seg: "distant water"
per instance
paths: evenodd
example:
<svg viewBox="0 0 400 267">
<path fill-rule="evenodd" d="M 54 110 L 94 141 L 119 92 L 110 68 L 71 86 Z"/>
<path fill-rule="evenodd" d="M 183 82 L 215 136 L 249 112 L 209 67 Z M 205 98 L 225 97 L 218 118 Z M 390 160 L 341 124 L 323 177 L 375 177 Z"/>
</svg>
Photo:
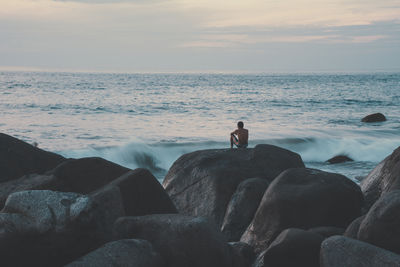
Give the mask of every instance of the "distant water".
<svg viewBox="0 0 400 267">
<path fill-rule="evenodd" d="M 243 120 L 250 133 L 250 147 L 262 143 L 274 144 L 298 152 L 309 167 L 341 173 L 354 180 L 366 175 L 382 160 L 400 145 L 400 73 L 342 74 L 231 74 L 107 74 L 73 73 L 0 72 L 0 131 L 32 143 L 37 142 L 41 148 L 59 153 L 68 157 L 100 156 L 130 168 L 143 167 L 148 168 L 161 180 L 172 163 L 182 154 L 201 149 L 229 147 L 229 133 L 235 128 L 237 120 Z M 380 111 L 387 116 L 388 121 L 383 123 L 364 124 L 359 121 L 363 116 Z M 354 159 L 354 162 L 335 165 L 330 165 L 324 162 L 337 154 L 344 154 Z"/>
</svg>

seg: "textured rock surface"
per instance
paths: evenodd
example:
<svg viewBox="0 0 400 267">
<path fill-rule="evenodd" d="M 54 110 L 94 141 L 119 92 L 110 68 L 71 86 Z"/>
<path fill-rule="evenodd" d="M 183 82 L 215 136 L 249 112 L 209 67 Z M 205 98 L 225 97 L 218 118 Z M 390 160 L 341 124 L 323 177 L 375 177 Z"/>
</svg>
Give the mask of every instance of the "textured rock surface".
<svg viewBox="0 0 400 267">
<path fill-rule="evenodd" d="M 347 267 L 387 267 L 400 266 L 400 257 L 399 255 L 364 242 L 341 236 L 333 236 L 323 241 L 320 253 L 320 267 L 336 267 L 340 266 Z"/>
<path fill-rule="evenodd" d="M 269 247 L 263 254 L 263 266 L 270 267 L 268 266 L 281 267 L 295 267 L 300 266 L 315 267 L 319 267 L 319 258 L 320 246 L 324 238 L 320 235 L 312 232 L 299 229 L 292 228 L 285 230 L 273 241 Z"/>
<path fill-rule="evenodd" d="M 114 226 L 115 232 L 115 239 L 124 239 L 131 238 L 148 240 L 161 255 L 165 260 L 167 267 L 203 267 L 205 266 L 232 267 L 232 253 L 222 234 L 216 229 L 215 225 L 209 223 L 206 219 L 198 217 L 192 217 L 176 214 L 160 214 L 158 215 L 152 215 L 133 217 L 124 217 L 120 218 L 116 221 Z"/>
<path fill-rule="evenodd" d="M 396 253 L 400 253 L 400 189 L 386 194 L 375 203 L 362 221 L 359 228 L 358 235 L 358 239 L 372 244 L 379 247 L 392 251 Z"/>
<path fill-rule="evenodd" d="M 148 241 L 131 239 L 126 239 L 124 240 L 120 240 L 108 243 L 94 251 L 67 265 L 67 267 L 107 267 L 111 266 L 116 267 L 163 267 L 164 265 L 162 258 L 157 252 L 155 252 L 152 246 Z"/>
<path fill-rule="evenodd" d="M 241 241 L 249 244 L 255 247 L 256 253 L 266 249 L 279 233 L 288 228 L 296 228 L 307 229 L 323 225 L 326 226 L 332 226 L 344 228 L 354 219 L 360 215 L 363 202 L 363 197 L 359 186 L 344 176 L 312 169 L 299 168 L 286 170 L 270 184 L 251 223 L 241 238 Z"/>
<path fill-rule="evenodd" d="M 251 178 L 253 179 L 248 179 L 239 184 L 238 188 L 233 195 L 229 203 L 224 219 L 221 229 L 224 234 L 228 239 L 230 241 L 235 241 L 239 240 L 241 236 L 248 226 L 253 218 L 256 211 L 258 207 L 262 197 L 270 182 L 268 180 L 259 178 Z"/>
<path fill-rule="evenodd" d="M 163 182 L 163 185 L 173 201 L 179 212 L 187 215 L 208 217 L 215 221 L 218 226 L 221 226 L 226 210 L 228 204 L 239 183 L 246 179 L 256 177 L 272 180 L 284 170 L 295 167 L 305 167 L 299 155 L 290 151 L 271 145 L 258 145 L 254 148 L 246 149 L 219 149 L 198 151 L 183 155 L 173 164 Z"/>
<path fill-rule="evenodd" d="M 360 121 L 369 123 L 374 122 L 382 122 L 387 120 L 385 116 L 381 113 L 373 113 L 375 114 L 371 114 L 364 117 L 364 118 Z"/>
<path fill-rule="evenodd" d="M 359 228 L 361 223 L 365 217 L 365 215 L 359 217 L 354 220 L 353 221 L 346 229 L 343 235 L 347 237 L 357 239 L 358 235 Z"/>
<path fill-rule="evenodd" d="M 31 145 L 8 135 L 0 133 L 0 182 L 3 182 L 15 179 L 28 174 L 42 174 L 48 170 L 52 169 L 65 160 L 63 157 L 57 154 L 45 151 Z"/>
<path fill-rule="evenodd" d="M 120 191 L 125 211 L 126 216 L 138 216 L 152 214 L 173 213 L 177 213 L 177 210 L 166 192 L 157 180 L 148 170 L 139 168 L 126 173 L 98 191 L 106 190 L 111 187 L 118 187 Z"/>
<path fill-rule="evenodd" d="M 382 161 L 366 178 L 362 180 L 361 184 L 361 188 L 365 196 L 366 204 L 367 209 L 372 206 L 375 201 L 381 196 L 391 191 L 400 189 L 400 146 L 389 156 Z"/>
</svg>

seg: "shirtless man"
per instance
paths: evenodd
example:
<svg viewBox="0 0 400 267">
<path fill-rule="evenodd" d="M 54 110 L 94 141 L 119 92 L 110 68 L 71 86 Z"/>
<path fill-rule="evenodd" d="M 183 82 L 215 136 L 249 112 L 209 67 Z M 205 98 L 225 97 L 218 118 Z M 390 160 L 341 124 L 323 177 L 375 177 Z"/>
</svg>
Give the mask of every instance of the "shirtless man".
<svg viewBox="0 0 400 267">
<path fill-rule="evenodd" d="M 234 144 L 239 148 L 246 148 L 248 145 L 248 130 L 243 128 L 244 127 L 244 123 L 241 121 L 240 120 L 237 124 L 238 129 L 237 129 L 231 133 L 230 141 L 231 145 L 231 148 L 233 148 L 233 144 Z M 237 138 L 236 136 L 237 134 Z"/>
</svg>

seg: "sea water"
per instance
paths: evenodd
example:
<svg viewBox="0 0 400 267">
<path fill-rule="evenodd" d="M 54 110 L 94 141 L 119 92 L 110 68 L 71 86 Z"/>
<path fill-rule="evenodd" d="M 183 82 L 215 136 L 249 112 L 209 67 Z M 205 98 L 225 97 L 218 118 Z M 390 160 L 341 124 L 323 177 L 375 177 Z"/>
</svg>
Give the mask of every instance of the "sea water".
<svg viewBox="0 0 400 267">
<path fill-rule="evenodd" d="M 172 164 L 182 154 L 201 149 L 229 148 L 229 133 L 235 129 L 237 121 L 242 120 L 250 134 L 249 146 L 253 147 L 258 144 L 274 144 L 291 150 L 300 154 L 307 167 L 340 173 L 356 181 L 368 174 L 376 165 L 400 145 L 400 73 L 381 73 L 253 74 L 123 74 L 99 73 L 0 72 L 0 131 L 31 143 L 37 142 L 40 148 L 76 158 L 91 156 L 99 156 L 130 168 L 144 167 L 149 169 L 161 181 Z M 360 122 L 364 116 L 378 111 L 386 115 L 388 121 L 368 124 Z M 335 155 L 347 155 L 355 161 L 332 165 L 325 162 Z"/>
</svg>

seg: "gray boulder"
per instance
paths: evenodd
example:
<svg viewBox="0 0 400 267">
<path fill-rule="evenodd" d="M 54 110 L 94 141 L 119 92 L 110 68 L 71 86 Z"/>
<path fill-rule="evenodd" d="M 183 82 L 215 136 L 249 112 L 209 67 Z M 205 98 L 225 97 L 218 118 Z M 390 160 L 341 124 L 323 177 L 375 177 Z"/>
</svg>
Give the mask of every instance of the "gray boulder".
<svg viewBox="0 0 400 267">
<path fill-rule="evenodd" d="M 336 267 L 340 266 L 345 267 L 387 267 L 400 266 L 400 257 L 399 255 L 375 246 L 353 239 L 341 236 L 333 236 L 323 241 L 320 252 L 320 267 Z"/>
<path fill-rule="evenodd" d="M 15 179 L 28 174 L 42 174 L 48 170 L 52 169 L 65 160 L 66 159 L 57 154 L 45 151 L 22 141 L 18 139 L 2 133 L 0 133 L 0 183 Z"/>
<path fill-rule="evenodd" d="M 250 267 L 255 259 L 256 256 L 254 252 L 252 247 L 245 243 L 241 242 L 232 242 L 228 244 L 231 248 L 232 253 L 233 257 L 233 266 L 231 267 Z"/>
<path fill-rule="evenodd" d="M 392 251 L 396 253 L 400 253 L 400 189 L 386 194 L 379 199 L 371 208 L 360 225 L 358 233 L 358 239 L 362 241 L 367 242 L 379 247 Z"/>
<path fill-rule="evenodd" d="M 115 223 L 114 227 L 115 239 L 143 239 L 148 240 L 161 255 L 165 259 L 166 267 L 202 267 L 206 266 L 215 267 L 232 267 L 232 253 L 222 234 L 217 230 L 216 226 L 210 223 L 206 219 L 199 217 L 193 217 L 176 214 L 159 214 L 134 217 L 123 217 L 118 219 Z"/>
<path fill-rule="evenodd" d="M 286 170 L 272 182 L 266 191 L 254 217 L 246 232 L 242 235 L 241 240 L 255 247 L 255 251 L 258 252 L 265 250 L 269 245 L 284 229 L 291 228 L 307 229 L 323 225 L 344 228 L 354 219 L 360 215 L 363 202 L 363 197 L 359 186 L 343 175 L 325 172 L 319 170 L 302 168 Z"/>
<path fill-rule="evenodd" d="M 65 193 L 49 191 L 22 191 L 10 195 L 0 215 L 0 256 L 3 262 L 11 263 L 15 266 L 61 266 L 85 254 L 103 244 L 107 229 L 102 228 L 97 219 L 105 219 L 106 215 L 100 216 L 102 209 L 96 206 L 102 202 L 99 198 L 95 201 L 86 196 L 74 193 Z M 106 218 L 110 221 L 121 215 L 113 213 L 114 218 Z"/>
<path fill-rule="evenodd" d="M 203 216 L 212 219 L 218 226 L 222 225 L 227 206 L 239 183 L 249 178 L 258 177 L 269 180 L 273 179 L 283 171 L 289 168 L 305 166 L 298 154 L 272 145 L 258 145 L 254 148 L 246 149 L 218 149 L 197 151 L 181 156 L 172 166 L 168 172 L 163 182 L 164 187 L 179 211 L 183 214 L 195 216 Z"/>
<path fill-rule="evenodd" d="M 366 203 L 366 209 L 370 208 L 379 197 L 391 191 L 400 189 L 400 146 L 389 156 L 382 161 L 365 179 L 363 179 L 360 185 L 365 197 Z"/>
<path fill-rule="evenodd" d="M 346 229 L 343 235 L 347 237 L 357 239 L 358 235 L 358 230 L 359 232 L 360 225 L 364 219 L 366 215 L 364 215 L 359 217 L 354 220 L 353 221 Z"/>
<path fill-rule="evenodd" d="M 165 266 L 161 256 L 156 252 L 148 241 L 131 239 L 125 239 L 108 243 L 73 262 L 65 266 L 68 267 L 107 267 L 111 266 L 116 267 L 161 267 Z"/>
<path fill-rule="evenodd" d="M 336 235 L 342 235 L 345 231 L 345 229 L 344 228 L 336 227 L 325 226 L 321 226 L 319 227 L 314 227 L 307 230 L 317 234 L 318 234 L 325 238 Z"/>
<path fill-rule="evenodd" d="M 263 261 L 263 265 L 259 266 L 272 267 L 296 267 L 300 266 L 315 267 L 319 267 L 319 256 L 320 246 L 324 238 L 320 235 L 312 232 L 299 229 L 291 228 L 283 231 L 271 244 L 266 251 L 262 253 Z"/>
<path fill-rule="evenodd" d="M 363 120 L 360 121 L 368 123 L 378 122 L 382 122 L 387 120 L 385 116 L 381 113 L 376 113 L 368 115 L 361 119 Z"/>
<path fill-rule="evenodd" d="M 247 227 L 250 223 L 258 207 L 262 197 L 265 191 L 270 183 L 268 180 L 259 178 L 251 178 L 253 179 L 248 179 L 240 183 L 237 189 L 233 195 L 229 203 L 224 219 L 221 229 L 222 233 L 227 237 L 229 241 L 235 241 L 239 240 L 241 236 Z"/>
</svg>

